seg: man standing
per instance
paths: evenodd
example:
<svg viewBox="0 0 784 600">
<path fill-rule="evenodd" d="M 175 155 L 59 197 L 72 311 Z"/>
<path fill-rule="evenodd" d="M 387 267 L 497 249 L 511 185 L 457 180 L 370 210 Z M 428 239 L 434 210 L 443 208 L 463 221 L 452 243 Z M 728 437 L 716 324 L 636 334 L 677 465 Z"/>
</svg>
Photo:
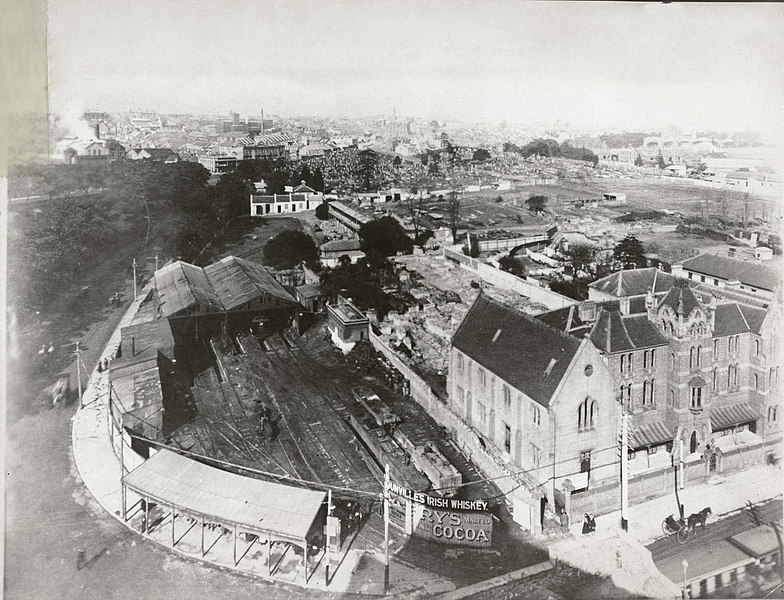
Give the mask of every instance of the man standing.
<svg viewBox="0 0 784 600">
<path fill-rule="evenodd" d="M 565 533 L 569 531 L 569 517 L 564 508 L 562 508 L 561 511 L 560 516 L 560 520 L 561 526 Z"/>
</svg>

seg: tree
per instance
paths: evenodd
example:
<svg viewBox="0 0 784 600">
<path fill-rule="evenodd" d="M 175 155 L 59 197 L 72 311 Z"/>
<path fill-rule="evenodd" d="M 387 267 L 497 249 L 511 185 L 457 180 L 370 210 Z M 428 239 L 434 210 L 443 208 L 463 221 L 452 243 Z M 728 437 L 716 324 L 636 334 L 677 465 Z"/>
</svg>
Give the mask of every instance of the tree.
<svg viewBox="0 0 784 600">
<path fill-rule="evenodd" d="M 457 231 L 459 218 L 460 202 L 457 191 L 453 189 L 449 193 L 449 200 L 448 211 L 450 227 L 454 242 L 457 240 Z"/>
<path fill-rule="evenodd" d="M 574 269 L 575 274 L 580 270 L 588 272 L 589 266 L 594 262 L 596 255 L 596 248 L 590 244 L 571 244 L 567 253 L 567 254 Z"/>
<path fill-rule="evenodd" d="M 368 222 L 361 226 L 359 233 L 361 240 L 362 249 L 373 259 L 395 255 L 399 252 L 410 254 L 413 249 L 413 242 L 406 234 L 405 230 L 395 218 L 390 216 L 386 216 Z"/>
<path fill-rule="evenodd" d="M 318 252 L 312 238 L 302 231 L 292 230 L 285 230 L 266 243 L 264 250 L 264 255 L 276 268 L 290 268 L 298 264 L 302 261 L 310 262 L 317 258 Z"/>
<path fill-rule="evenodd" d="M 393 160 L 393 165 L 395 168 L 399 168 L 402 164 L 402 161 L 401 157 L 396 155 L 394 159 Z"/>
<path fill-rule="evenodd" d="M 524 278 L 526 275 L 526 270 L 523 264 L 513 256 L 508 255 L 503 257 L 499 260 L 499 264 L 502 270 L 513 274 L 519 277 Z"/>
<path fill-rule="evenodd" d="M 491 154 L 487 149 L 483 148 L 479 148 L 473 153 L 472 160 L 475 161 L 485 161 L 491 159 Z"/>
<path fill-rule="evenodd" d="M 529 210 L 536 213 L 544 212 L 546 205 L 548 201 L 548 197 L 543 195 L 533 195 L 525 201 L 528 206 Z"/>
<path fill-rule="evenodd" d="M 658 168 L 663 170 L 666 166 L 666 164 L 663 157 L 661 153 L 661 151 L 660 150 L 656 158 Z"/>
<path fill-rule="evenodd" d="M 320 168 L 316 168 L 315 172 L 313 173 L 312 182 L 313 185 L 311 186 L 315 191 L 324 193 L 325 189 L 325 183 L 324 179 L 323 174 Z"/>
<path fill-rule="evenodd" d="M 644 256 L 645 249 L 642 243 L 634 235 L 627 235 L 624 239 L 615 246 L 613 254 L 615 259 L 622 263 L 622 269 L 628 269 L 641 268 L 646 266 L 646 260 Z"/>
<path fill-rule="evenodd" d="M 644 163 L 644 162 L 640 154 L 637 154 L 637 155 L 634 161 L 634 165 L 638 167 L 642 167 Z"/>
<path fill-rule="evenodd" d="M 316 207 L 315 212 L 316 218 L 320 220 L 328 220 L 329 216 L 329 207 L 328 202 L 324 201 Z"/>
</svg>

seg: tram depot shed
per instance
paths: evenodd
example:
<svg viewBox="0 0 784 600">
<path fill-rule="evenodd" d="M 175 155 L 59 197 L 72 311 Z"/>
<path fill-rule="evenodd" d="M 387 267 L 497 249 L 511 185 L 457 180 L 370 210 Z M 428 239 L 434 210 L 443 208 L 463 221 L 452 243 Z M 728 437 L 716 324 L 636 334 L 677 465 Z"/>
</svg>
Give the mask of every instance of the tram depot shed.
<svg viewBox="0 0 784 600">
<path fill-rule="evenodd" d="M 220 524 L 224 528 L 233 529 L 235 567 L 239 562 L 237 558 L 237 533 L 253 534 L 259 540 L 268 542 L 268 558 L 274 543 L 279 542 L 301 547 L 303 551 L 304 574 L 307 583 L 308 546 L 310 541 L 320 537 L 326 520 L 326 492 L 293 487 L 237 475 L 204 464 L 163 448 L 122 478 L 122 516 L 124 521 L 128 520 L 127 490 L 131 490 L 141 496 L 142 500 L 136 503 L 145 511 L 145 530 L 150 526 L 147 514 L 151 501 L 169 510 L 171 517 L 171 546 L 175 545 L 175 514 L 182 514 L 195 520 L 201 526 L 201 555 L 205 556 L 204 543 L 204 525 Z M 268 570 L 271 575 L 273 567 L 268 559 Z"/>
</svg>

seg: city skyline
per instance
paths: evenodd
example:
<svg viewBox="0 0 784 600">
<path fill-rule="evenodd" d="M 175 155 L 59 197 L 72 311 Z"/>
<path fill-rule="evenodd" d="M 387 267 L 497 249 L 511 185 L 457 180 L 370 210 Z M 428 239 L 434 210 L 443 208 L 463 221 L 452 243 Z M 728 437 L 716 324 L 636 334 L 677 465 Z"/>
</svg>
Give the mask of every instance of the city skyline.
<svg viewBox="0 0 784 600">
<path fill-rule="evenodd" d="M 367 117 L 397 110 L 397 114 L 428 119 L 518 123 L 569 122 L 572 127 L 586 129 L 623 128 L 657 130 L 671 123 L 685 130 L 780 131 L 784 91 L 781 70 L 784 54 L 776 35 L 784 10 L 776 5 L 696 5 L 470 2 L 418 4 L 382 1 L 363 6 L 361 13 L 352 2 L 249 3 L 237 1 L 217 6 L 198 1 L 189 3 L 192 11 L 172 2 L 112 3 L 111 8 L 91 0 L 57 1 L 50 3 L 48 29 L 50 112 L 63 116 L 86 110 L 117 111 L 147 106 L 162 112 L 218 113 L 233 110 L 253 116 L 263 109 L 286 116 L 318 115 Z"/>
</svg>

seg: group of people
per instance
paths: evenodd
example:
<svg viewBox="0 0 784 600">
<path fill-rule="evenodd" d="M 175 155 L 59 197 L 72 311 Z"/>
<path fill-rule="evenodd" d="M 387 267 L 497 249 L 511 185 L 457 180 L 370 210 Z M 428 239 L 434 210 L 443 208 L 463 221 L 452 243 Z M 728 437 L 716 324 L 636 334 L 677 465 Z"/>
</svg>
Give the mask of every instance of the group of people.
<svg viewBox="0 0 784 600">
<path fill-rule="evenodd" d="M 585 513 L 584 515 L 582 529 L 582 534 L 587 534 L 595 531 L 596 527 L 595 517 L 590 513 Z M 567 533 L 569 529 L 569 516 L 563 507 L 560 512 L 560 521 L 562 529 Z"/>
</svg>

